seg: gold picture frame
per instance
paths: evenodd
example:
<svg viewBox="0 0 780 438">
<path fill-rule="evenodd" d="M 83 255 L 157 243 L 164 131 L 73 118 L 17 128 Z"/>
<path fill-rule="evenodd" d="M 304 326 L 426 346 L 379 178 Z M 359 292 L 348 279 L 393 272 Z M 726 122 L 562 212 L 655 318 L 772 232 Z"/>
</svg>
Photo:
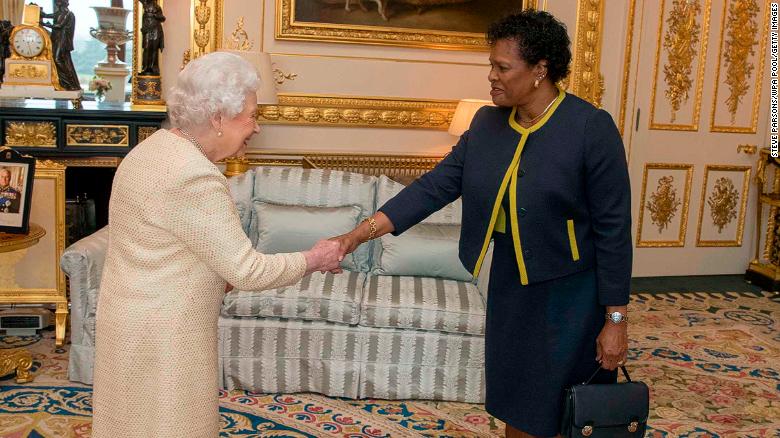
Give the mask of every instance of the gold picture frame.
<svg viewBox="0 0 780 438">
<path fill-rule="evenodd" d="M 683 247 L 685 243 L 694 164 L 658 163 L 646 163 L 643 174 L 636 243 L 636 248 L 649 247 Z M 679 211 L 679 227 L 674 239 L 666 239 L 648 240 L 643 234 L 646 210 L 650 212 L 650 219 L 654 225 L 659 227 L 659 235 L 666 228 L 675 221 L 674 218 Z M 652 182 L 658 185 L 651 196 L 646 196 L 649 173 L 655 170 L 671 171 Z M 674 177 L 673 173 L 684 174 L 684 182 L 674 183 Z M 678 188 L 683 190 L 682 200 L 677 198 Z"/>
<path fill-rule="evenodd" d="M 276 0 L 276 25 L 275 38 L 281 40 L 301 40 L 380 45 L 386 45 L 435 49 L 483 51 L 487 50 L 484 33 L 451 31 L 397 27 L 392 26 L 391 20 L 387 20 L 388 25 L 342 24 L 298 20 L 296 16 L 296 3 L 302 0 Z M 517 0 L 512 9 L 518 9 L 533 5 L 527 0 Z M 358 7 L 356 2 L 352 1 L 353 7 Z M 374 2 L 369 2 L 375 7 Z"/>
<path fill-rule="evenodd" d="M 751 166 L 715 165 L 706 166 L 701 196 L 697 230 L 697 238 L 696 247 L 737 247 L 742 246 L 744 231 L 744 227 L 750 183 Z M 725 228 L 732 228 L 728 226 L 736 219 L 734 230 L 736 235 L 734 239 L 702 239 L 702 233 L 705 209 L 709 211 L 714 227 L 719 227 L 719 233 Z M 731 179 L 724 181 L 718 180 L 711 191 L 709 186 L 710 172 L 733 172 L 742 174 L 742 182 L 738 185 Z"/>
<path fill-rule="evenodd" d="M 0 261 L 0 265 L 11 269 L 0 287 L 0 304 L 55 304 L 55 341 L 57 346 L 64 345 L 68 305 L 65 275 L 58 265 L 65 248 L 65 166 L 48 160 L 37 160 L 34 178 L 35 189 L 32 194 L 30 220 L 45 231 L 36 244 L 23 250 L 0 254 L 9 259 Z"/>
</svg>

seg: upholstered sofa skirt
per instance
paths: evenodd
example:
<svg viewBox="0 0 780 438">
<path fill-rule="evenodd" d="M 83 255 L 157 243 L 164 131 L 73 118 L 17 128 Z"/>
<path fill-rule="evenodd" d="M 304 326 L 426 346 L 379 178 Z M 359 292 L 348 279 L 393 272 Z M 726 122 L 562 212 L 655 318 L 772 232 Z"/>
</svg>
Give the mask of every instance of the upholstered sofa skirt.
<svg viewBox="0 0 780 438">
<path fill-rule="evenodd" d="M 480 403 L 484 401 L 484 337 L 432 331 L 354 326 L 328 322 L 264 318 L 234 318 L 222 316 L 219 322 L 220 364 L 222 386 L 228 389 L 240 388 L 263 393 L 313 391 L 328 395 L 356 398 L 411 399 L 436 399 Z"/>
</svg>

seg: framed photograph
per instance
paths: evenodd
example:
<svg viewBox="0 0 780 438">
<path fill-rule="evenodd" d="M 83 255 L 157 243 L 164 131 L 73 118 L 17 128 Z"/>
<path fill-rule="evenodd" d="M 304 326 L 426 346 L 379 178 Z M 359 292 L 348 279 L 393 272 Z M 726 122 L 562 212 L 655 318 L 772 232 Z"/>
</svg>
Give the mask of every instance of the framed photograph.
<svg viewBox="0 0 780 438">
<path fill-rule="evenodd" d="M 316 40 L 320 41 L 407 46 L 440 49 L 481 51 L 487 49 L 484 33 L 490 23 L 507 14 L 522 9 L 526 2 L 522 0 L 491 0 L 488 8 L 483 0 L 277 0 L 276 17 L 276 38 L 283 40 Z"/>
<path fill-rule="evenodd" d="M 10 148 L 0 148 L 0 232 L 22 234 L 26 234 L 29 229 L 29 217 L 35 165 L 35 159 L 31 157 L 22 155 Z"/>
</svg>

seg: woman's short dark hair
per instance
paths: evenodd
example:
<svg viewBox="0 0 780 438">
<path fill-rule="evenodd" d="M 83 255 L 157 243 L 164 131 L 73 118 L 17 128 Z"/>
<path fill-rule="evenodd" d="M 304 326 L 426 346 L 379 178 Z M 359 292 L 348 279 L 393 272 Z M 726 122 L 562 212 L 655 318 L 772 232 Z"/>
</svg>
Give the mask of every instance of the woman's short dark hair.
<svg viewBox="0 0 780 438">
<path fill-rule="evenodd" d="M 498 41 L 504 39 L 512 40 L 517 44 L 518 52 L 521 58 L 530 65 L 534 65 L 543 59 L 547 60 L 547 76 L 555 83 L 569 75 L 569 66 L 571 59 L 570 42 L 565 25 L 547 12 L 528 9 L 507 16 L 491 24 L 486 35 L 489 45 L 493 46 Z"/>
</svg>

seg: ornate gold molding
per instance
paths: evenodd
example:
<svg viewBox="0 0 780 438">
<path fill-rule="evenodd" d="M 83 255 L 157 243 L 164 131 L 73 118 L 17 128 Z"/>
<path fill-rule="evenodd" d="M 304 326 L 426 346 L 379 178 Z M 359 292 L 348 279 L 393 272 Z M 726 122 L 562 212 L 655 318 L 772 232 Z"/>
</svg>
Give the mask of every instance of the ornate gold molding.
<svg viewBox="0 0 780 438">
<path fill-rule="evenodd" d="M 223 0 L 193 0 L 191 11 L 191 26 L 192 32 L 190 40 L 190 48 L 193 59 L 214 51 L 222 47 L 223 21 Z"/>
<path fill-rule="evenodd" d="M 56 148 L 57 144 L 56 135 L 56 125 L 52 122 L 14 121 L 9 121 L 6 126 L 5 139 L 5 145 L 9 146 L 26 147 L 49 147 Z"/>
<path fill-rule="evenodd" d="M 19 348 L 21 349 L 0 350 L 0 375 L 6 375 L 16 371 L 16 383 L 21 384 L 31 382 L 33 377 L 30 371 L 32 364 L 32 357 L 30 352 L 25 349 Z"/>
<path fill-rule="evenodd" d="M 400 176 L 418 176 L 433 168 L 443 157 L 439 155 L 388 155 L 366 154 L 340 154 L 300 151 L 248 151 L 246 157 L 230 158 L 223 161 L 226 167 L 224 174 L 229 177 L 243 173 L 255 166 L 300 166 L 306 168 L 316 168 L 340 170 L 375 175 L 382 174 Z"/>
<path fill-rule="evenodd" d="M 728 38 L 725 42 L 725 51 L 722 53 L 726 68 L 726 83 L 729 87 L 730 95 L 725 101 L 732 116 L 732 125 L 735 121 L 736 113 L 742 98 L 747 92 L 750 86 L 748 82 L 754 69 L 753 65 L 748 63 L 748 57 L 755 54 L 753 46 L 757 45 L 758 26 L 755 19 L 760 9 L 754 0 L 742 0 L 731 4 L 728 15 Z"/>
<path fill-rule="evenodd" d="M 66 128 L 66 146 L 106 146 L 129 147 L 129 126 L 125 125 L 72 125 L 68 124 Z"/>
<path fill-rule="evenodd" d="M 647 163 L 645 166 L 642 183 L 639 218 L 636 242 L 636 247 L 683 247 L 685 243 L 693 170 L 693 164 L 681 164 Z M 659 233 L 669 226 L 673 218 L 677 214 L 679 206 L 683 206 L 680 215 L 680 224 L 677 240 L 669 241 L 650 241 L 643 239 L 642 234 L 645 215 L 645 210 L 650 212 L 652 221 L 659 229 Z M 658 179 L 658 185 L 650 200 L 646 202 L 648 175 L 650 170 L 670 170 L 674 171 L 685 170 L 684 192 L 680 201 L 677 197 L 677 193 L 672 184 L 674 180 L 672 175 L 665 175 Z"/>
<path fill-rule="evenodd" d="M 627 16 L 628 20 L 626 35 L 626 41 L 624 55 L 624 62 L 622 74 L 621 99 L 618 121 L 618 125 L 621 136 L 624 134 L 628 92 L 629 79 L 631 67 L 633 43 L 633 38 L 636 4 L 636 0 L 630 0 L 628 14 Z M 630 157 L 630 148 L 629 155 Z"/>
<path fill-rule="evenodd" d="M 572 70 L 571 89 L 572 93 L 590 102 L 600 108 L 603 92 L 603 81 L 600 71 L 604 0 L 579 0 L 573 64 Z"/>
<path fill-rule="evenodd" d="M 691 77 L 693 62 L 697 52 L 696 46 L 700 39 L 700 26 L 697 22 L 697 18 L 702 10 L 698 0 L 673 0 L 674 4 L 668 20 L 669 26 L 664 37 L 663 46 L 667 53 L 667 61 L 664 67 L 664 78 L 667 85 L 665 95 L 672 107 L 671 122 L 674 123 L 681 104 L 689 100 L 689 92 L 693 84 Z"/>
<path fill-rule="evenodd" d="M 437 129 L 444 130 L 448 129 L 458 101 L 369 97 L 351 97 L 286 94 L 279 94 L 279 105 L 259 105 L 258 118 L 259 123 L 328 126 L 342 126 L 398 128 Z"/>
<path fill-rule="evenodd" d="M 759 28 L 756 17 L 761 11 L 756 0 L 734 0 L 734 2 L 725 1 L 724 5 L 719 47 L 720 51 L 716 72 L 716 82 L 710 117 L 710 132 L 745 133 L 756 133 L 763 79 L 767 39 L 770 0 L 764 0 L 764 19 L 763 27 Z M 727 125 L 716 125 L 716 117 L 721 84 L 721 66 L 725 67 L 726 75 L 725 84 L 729 86 L 730 95 L 725 101 L 731 116 L 731 123 Z M 735 126 L 739 104 L 751 87 L 754 88 L 750 126 Z M 749 60 L 754 55 L 758 65 L 756 80 L 750 81 L 755 65 Z M 754 47 L 757 43 L 759 47 L 757 56 Z M 759 37 L 760 28 L 764 30 Z"/>
<path fill-rule="evenodd" d="M 240 16 L 237 21 L 236 27 L 231 34 L 231 39 L 225 39 L 225 43 L 224 47 L 230 50 L 239 51 L 248 51 L 252 50 L 254 44 L 250 39 L 244 27 L 244 17 Z"/>
<path fill-rule="evenodd" d="M 704 13 L 702 14 L 701 0 L 673 0 L 673 5 L 668 18 L 668 28 L 663 33 L 666 0 L 662 0 L 660 6 L 655 62 L 653 69 L 653 86 L 651 94 L 651 118 L 650 129 L 697 131 L 699 122 L 707 46 L 706 42 L 709 32 L 711 0 L 705 0 Z M 658 83 L 658 71 L 662 47 L 668 52 L 667 60 L 663 68 L 664 78 L 667 88 L 664 93 L 671 107 L 671 123 L 656 123 L 656 94 Z M 695 85 L 692 124 L 675 124 L 677 113 L 683 104 L 689 100 L 691 90 Z M 697 58 L 698 66 L 696 76 L 693 77 L 693 60 Z M 702 17 L 700 26 L 698 20 L 698 16 Z"/>
<path fill-rule="evenodd" d="M 92 167 L 115 168 L 120 164 L 122 159 L 118 157 L 92 157 L 88 158 L 57 158 L 55 162 L 65 167 Z"/>
<path fill-rule="evenodd" d="M 703 247 L 737 247 L 742 246 L 745 218 L 749 193 L 751 166 L 713 165 L 707 165 L 702 188 L 699 216 L 697 227 L 697 241 L 696 246 Z M 702 240 L 701 234 L 704 217 L 705 202 L 710 208 L 710 214 L 713 225 L 719 229 L 719 232 L 736 218 L 737 222 L 736 239 L 712 240 Z M 731 179 L 723 177 L 719 178 L 711 192 L 707 192 L 710 171 L 717 171 L 738 172 L 742 174 L 741 192 L 737 190 Z"/>
<path fill-rule="evenodd" d="M 274 68 L 273 70 L 274 78 L 275 82 L 280 85 L 284 83 L 287 80 L 294 80 L 299 76 L 295 73 L 291 73 L 287 74 L 279 68 Z"/>
</svg>

